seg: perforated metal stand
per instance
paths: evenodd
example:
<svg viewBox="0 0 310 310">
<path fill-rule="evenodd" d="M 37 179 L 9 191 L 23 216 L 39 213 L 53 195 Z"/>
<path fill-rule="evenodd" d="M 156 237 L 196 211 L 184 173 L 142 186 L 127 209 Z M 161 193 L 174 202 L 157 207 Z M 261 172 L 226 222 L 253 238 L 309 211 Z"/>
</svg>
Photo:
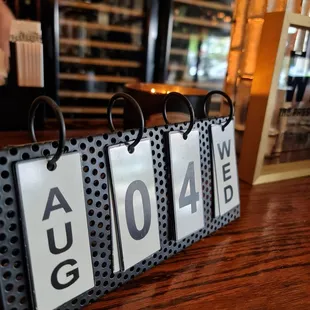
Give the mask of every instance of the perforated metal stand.
<svg viewBox="0 0 310 310">
<path fill-rule="evenodd" d="M 112 263 L 111 227 L 106 164 L 104 150 L 106 146 L 132 140 L 136 137 L 136 130 L 70 140 L 66 142 L 66 152 L 79 152 L 81 155 L 89 233 L 95 281 L 95 287 L 63 305 L 58 309 L 79 309 L 111 291 L 127 281 L 142 273 L 239 217 L 240 213 L 239 206 L 218 219 L 212 218 L 212 182 L 211 163 L 208 127 L 213 123 L 223 122 L 223 118 L 211 120 L 202 120 L 195 122 L 194 128 L 200 129 L 200 145 L 202 180 L 205 221 L 205 228 L 179 242 L 169 240 L 168 187 L 167 151 L 164 144 L 164 133 L 173 130 L 184 130 L 188 124 L 167 125 L 157 128 L 145 129 L 144 138 L 150 137 L 151 141 L 159 219 L 161 250 L 128 270 L 124 272 L 113 274 Z M 3 309 L 33 309 L 29 287 L 29 280 L 25 258 L 23 237 L 19 211 L 17 187 L 15 187 L 14 162 L 42 157 L 55 153 L 58 142 L 51 143 L 33 144 L 11 148 L 0 151 L 0 242 L 1 300 Z"/>
</svg>

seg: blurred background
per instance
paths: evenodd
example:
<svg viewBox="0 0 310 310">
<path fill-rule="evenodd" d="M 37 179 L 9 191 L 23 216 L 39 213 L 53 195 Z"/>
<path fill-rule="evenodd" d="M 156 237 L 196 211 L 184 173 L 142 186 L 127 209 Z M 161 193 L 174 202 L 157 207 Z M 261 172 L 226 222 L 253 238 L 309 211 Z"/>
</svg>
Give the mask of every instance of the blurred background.
<svg viewBox="0 0 310 310">
<path fill-rule="evenodd" d="M 227 68 L 227 59 L 230 45 L 233 4 L 230 0 L 219 1 L 161 0 L 150 1 L 146 0 L 95 0 L 83 1 L 79 0 L 39 1 L 6 1 L 18 19 L 28 19 L 42 21 L 42 36 L 45 53 L 45 93 L 58 101 L 69 126 L 82 126 L 86 121 L 88 125 L 100 123 L 104 118 L 108 101 L 115 92 L 123 91 L 127 83 L 133 84 L 138 82 L 175 84 L 179 86 L 196 87 L 206 90 L 223 89 Z M 122 126 L 122 118 L 123 108 L 121 103 L 114 113 L 118 125 Z"/>
<path fill-rule="evenodd" d="M 240 151 L 245 124 L 252 82 L 255 70 L 258 50 L 265 12 L 289 11 L 309 16 L 309 0 L 157 0 L 21 0 L 9 0 L 5 1 L 18 19 L 37 21 L 41 23 L 44 58 L 44 88 L 42 92 L 56 100 L 65 116 L 67 128 L 89 128 L 107 125 L 106 114 L 108 101 L 116 91 L 143 91 L 146 96 L 139 98 L 139 103 L 147 109 L 156 105 L 156 101 L 150 103 L 148 95 L 165 94 L 175 89 L 191 97 L 191 101 L 199 103 L 208 90 L 224 90 L 232 97 L 235 107 L 235 117 L 237 152 Z M 126 117 L 130 116 L 130 111 L 124 112 L 124 102 L 119 102 L 113 110 L 115 125 L 119 128 L 123 128 Z M 218 97 L 214 99 L 209 116 L 225 115 L 227 108 Z M 22 107 L 26 95 L 7 95 L 5 101 L 15 101 L 14 112 Z M 146 122 L 150 127 L 159 119 L 158 112 L 154 107 L 154 115 Z M 55 125 L 54 117 L 47 115 L 47 124 L 51 126 Z M 176 114 L 171 116 L 172 120 L 184 120 L 184 115 Z M 9 129 L 21 129 L 21 122 L 17 122 Z M 39 93 L 29 89 L 27 94 L 33 93 L 33 98 Z M 11 116 L 3 112 L 2 117 L 8 120 Z M 196 116 L 203 117 L 197 107 Z M 175 108 L 174 113 L 186 112 Z M 25 112 L 20 116 L 26 120 Z M 3 124 L 1 129 L 8 129 Z M 148 84 L 142 87 L 141 82 Z"/>
</svg>

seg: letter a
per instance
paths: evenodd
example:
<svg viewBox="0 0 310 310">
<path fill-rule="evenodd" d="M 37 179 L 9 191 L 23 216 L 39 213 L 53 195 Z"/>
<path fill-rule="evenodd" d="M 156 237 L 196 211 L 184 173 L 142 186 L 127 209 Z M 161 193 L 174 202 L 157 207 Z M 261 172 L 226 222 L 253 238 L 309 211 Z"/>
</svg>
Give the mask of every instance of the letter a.
<svg viewBox="0 0 310 310">
<path fill-rule="evenodd" d="M 59 209 L 64 209 L 66 213 L 71 212 L 72 210 L 69 205 L 60 191 L 57 187 L 51 189 L 50 190 L 46 206 L 42 221 L 49 219 L 50 215 L 51 212 L 56 210 Z M 59 204 L 53 205 L 54 197 L 58 198 Z"/>
</svg>

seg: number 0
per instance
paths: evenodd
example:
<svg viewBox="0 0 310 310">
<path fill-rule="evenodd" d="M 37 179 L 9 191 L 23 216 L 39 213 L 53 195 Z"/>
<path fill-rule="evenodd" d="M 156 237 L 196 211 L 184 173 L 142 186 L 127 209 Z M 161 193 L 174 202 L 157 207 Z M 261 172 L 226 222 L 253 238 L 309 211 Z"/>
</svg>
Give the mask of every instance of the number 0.
<svg viewBox="0 0 310 310">
<path fill-rule="evenodd" d="M 179 207 L 182 208 L 191 205 L 191 210 L 192 214 L 196 212 L 197 210 L 197 206 L 196 204 L 198 200 L 199 202 L 199 192 L 196 192 L 195 183 L 195 176 L 194 163 L 193 161 L 188 164 L 188 165 L 183 184 L 181 190 L 179 198 Z M 186 191 L 188 187 L 188 182 L 190 186 L 190 192 L 188 196 L 186 196 Z"/>
<path fill-rule="evenodd" d="M 150 228 L 151 222 L 151 206 L 149 194 L 148 190 L 144 182 L 140 180 L 136 180 L 131 183 L 128 188 L 126 192 L 125 199 L 125 207 L 126 219 L 129 232 L 132 238 L 136 240 L 140 240 L 144 238 L 147 234 Z M 143 212 L 144 216 L 144 223 L 142 229 L 140 230 L 137 228 L 135 219 L 134 214 L 133 195 L 135 191 L 139 191 L 141 195 L 142 199 Z"/>
</svg>

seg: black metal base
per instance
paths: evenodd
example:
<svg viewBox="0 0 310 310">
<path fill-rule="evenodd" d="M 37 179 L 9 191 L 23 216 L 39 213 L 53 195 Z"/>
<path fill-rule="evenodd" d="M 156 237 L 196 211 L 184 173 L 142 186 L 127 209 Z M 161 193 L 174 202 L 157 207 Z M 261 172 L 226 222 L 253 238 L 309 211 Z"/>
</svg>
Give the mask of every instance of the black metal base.
<svg viewBox="0 0 310 310">
<path fill-rule="evenodd" d="M 95 282 L 95 287 L 63 305 L 58 309 L 78 309 L 92 302 L 149 269 L 157 265 L 187 247 L 212 233 L 240 216 L 240 206 L 237 207 L 223 216 L 216 218 L 212 218 L 212 192 L 211 151 L 208 129 L 211 124 L 223 122 L 223 119 L 197 121 L 193 127 L 200 129 L 200 148 L 205 227 L 179 242 L 170 239 L 169 234 L 172 222 L 169 216 L 169 210 L 173 207 L 168 200 L 168 155 L 165 146 L 164 133 L 173 130 L 183 130 L 187 128 L 188 124 L 167 125 L 162 127 L 145 129 L 143 137 L 151 139 L 159 221 L 161 250 L 124 272 L 113 273 L 112 257 L 111 225 L 107 173 L 107 165 L 104 154 L 105 147 L 127 141 L 135 140 L 137 134 L 137 130 L 77 139 L 72 139 L 66 142 L 66 152 L 77 152 L 81 154 L 82 168 L 89 233 Z M 18 161 L 43 157 L 48 154 L 55 154 L 57 147 L 57 143 L 48 143 L 36 144 L 21 146 L 0 151 L 0 236 L 1 240 L 0 251 L 1 255 L 0 264 L 1 309 L 33 309 L 24 250 L 24 243 L 19 211 L 17 187 L 15 188 L 14 163 Z"/>
</svg>

